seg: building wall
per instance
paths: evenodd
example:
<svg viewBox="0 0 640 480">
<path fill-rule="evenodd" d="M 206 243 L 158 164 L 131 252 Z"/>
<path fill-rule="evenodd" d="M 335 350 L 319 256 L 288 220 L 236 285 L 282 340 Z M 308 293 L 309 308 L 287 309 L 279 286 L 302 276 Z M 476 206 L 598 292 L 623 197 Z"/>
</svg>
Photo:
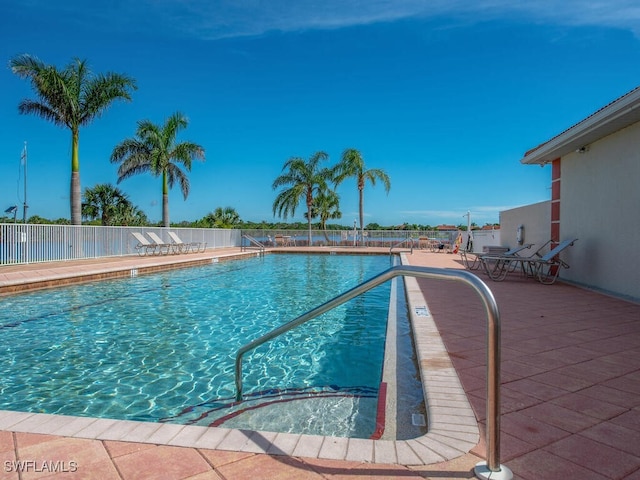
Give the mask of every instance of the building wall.
<svg viewBox="0 0 640 480">
<path fill-rule="evenodd" d="M 517 230 L 520 225 L 524 225 L 524 232 L 523 243 L 533 243 L 531 253 L 546 243 L 550 240 L 551 210 L 551 201 L 546 201 L 538 203 L 500 212 L 500 226 L 502 245 L 512 248 L 517 245 Z"/>
<path fill-rule="evenodd" d="M 563 272 L 562 277 L 574 282 L 640 300 L 640 257 L 638 253 L 640 242 L 640 141 L 640 123 L 637 123 L 591 144 L 585 153 L 574 152 L 563 157 L 560 164 L 560 240 L 579 238 L 578 242 L 561 256 L 570 264 L 571 268 Z"/>
</svg>

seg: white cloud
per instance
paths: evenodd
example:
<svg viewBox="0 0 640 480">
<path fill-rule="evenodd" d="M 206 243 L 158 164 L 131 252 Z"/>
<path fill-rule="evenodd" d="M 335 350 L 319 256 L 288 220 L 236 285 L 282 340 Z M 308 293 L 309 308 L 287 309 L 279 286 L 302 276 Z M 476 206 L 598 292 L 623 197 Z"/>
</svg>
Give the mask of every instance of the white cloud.
<svg viewBox="0 0 640 480">
<path fill-rule="evenodd" d="M 529 22 L 576 26 L 601 26 L 630 30 L 640 36 L 640 6 L 636 0 L 547 0 L 525 1 L 500 0 L 325 0 L 321 2 L 314 0 L 153 0 L 132 1 L 116 0 L 108 7 L 102 2 L 87 2 L 83 0 L 62 0 L 54 2 L 47 0 L 9 0 L 7 8 L 11 10 L 29 8 L 43 12 L 51 12 L 64 16 L 65 20 L 92 24 L 131 31 L 154 30 L 174 31 L 183 35 L 212 39 L 261 35 L 272 31 L 291 32 L 315 29 L 331 29 L 418 17 L 426 18 L 445 17 L 465 23 L 499 19 L 511 19 Z"/>
<path fill-rule="evenodd" d="M 329 29 L 380 22 L 387 22 L 405 18 L 447 16 L 466 21 L 479 21 L 505 18 L 523 20 L 528 22 L 578 26 L 600 26 L 627 29 L 640 35 L 640 7 L 637 0 L 566 0 L 562 2 L 555 0 L 539 0 L 532 2 L 515 2 L 511 0 L 477 0 L 473 2 L 458 0 L 327 0 L 320 2 L 313 0 L 272 0 L 268 1 L 252 0 L 239 1 L 235 0 L 147 0 L 147 12 L 151 12 L 171 20 L 174 26 L 183 31 L 210 38 L 217 38 L 260 35 L 270 31 L 299 31 L 311 29 Z"/>
<path fill-rule="evenodd" d="M 470 207 L 467 209 L 452 210 L 454 209 L 444 210 L 407 210 L 398 212 L 398 218 L 408 217 L 414 219 L 417 223 L 424 222 L 434 222 L 451 223 L 457 225 L 462 224 L 466 224 L 467 220 L 466 215 L 469 210 L 472 222 L 478 225 L 483 225 L 486 223 L 495 223 L 499 221 L 499 212 L 515 208 L 515 206 L 484 206 L 480 205 Z"/>
</svg>

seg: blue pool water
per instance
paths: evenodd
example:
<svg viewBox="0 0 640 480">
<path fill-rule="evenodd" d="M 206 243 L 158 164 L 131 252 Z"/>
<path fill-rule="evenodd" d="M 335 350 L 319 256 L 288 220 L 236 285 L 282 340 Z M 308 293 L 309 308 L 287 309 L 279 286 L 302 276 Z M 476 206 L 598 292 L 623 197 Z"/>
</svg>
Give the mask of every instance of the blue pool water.
<svg viewBox="0 0 640 480">
<path fill-rule="evenodd" d="M 331 435 L 368 436 L 375 428 L 375 410 L 381 377 L 390 288 L 387 283 L 264 345 L 244 357 L 243 380 L 246 403 L 234 405 L 234 361 L 237 348 L 390 267 L 388 256 L 301 255 L 295 254 L 240 260 L 128 279 L 93 283 L 1 298 L 0 335 L 4 353 L 0 358 L 0 409 L 122 419 L 208 425 Z"/>
</svg>

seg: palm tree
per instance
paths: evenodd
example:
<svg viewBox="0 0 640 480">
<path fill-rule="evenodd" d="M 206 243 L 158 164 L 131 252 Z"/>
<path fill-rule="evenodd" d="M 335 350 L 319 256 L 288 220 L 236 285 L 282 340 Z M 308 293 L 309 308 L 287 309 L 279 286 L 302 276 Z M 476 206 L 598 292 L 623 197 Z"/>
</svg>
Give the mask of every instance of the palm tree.
<svg viewBox="0 0 640 480">
<path fill-rule="evenodd" d="M 190 171 L 193 160 L 205 160 L 205 153 L 203 147 L 191 142 L 176 143 L 176 137 L 179 131 L 187 127 L 189 121 L 181 113 L 177 112 L 168 118 L 163 126 L 159 126 L 147 120 L 138 122 L 136 138 L 127 139 L 115 147 L 111 156 L 111 163 L 121 163 L 118 172 L 118 183 L 125 179 L 140 173 L 150 172 L 154 176 L 162 176 L 162 215 L 164 228 L 170 226 L 169 215 L 168 192 L 178 180 L 185 200 L 188 197 L 190 186 L 186 172 L 177 164 L 181 164 L 186 171 Z"/>
<path fill-rule="evenodd" d="M 359 220 L 361 232 L 361 239 L 364 239 L 364 203 L 363 194 L 365 185 L 368 180 L 374 187 L 377 180 L 383 181 L 387 195 L 391 186 L 389 177 L 384 170 L 378 169 L 372 169 L 366 170 L 363 158 L 359 151 L 355 149 L 346 149 L 343 153 L 340 163 L 335 168 L 335 180 L 336 186 L 349 177 L 355 177 L 357 184 L 359 195 Z"/>
<path fill-rule="evenodd" d="M 342 214 L 339 208 L 339 197 L 334 190 L 326 190 L 326 191 L 319 193 L 314 200 L 314 204 L 312 208 L 312 218 L 319 217 L 322 230 L 326 240 L 330 242 L 326 229 L 326 222 L 330 219 L 341 219 Z M 304 217 L 308 217 L 306 213 Z"/>
<path fill-rule="evenodd" d="M 332 171 L 327 168 L 320 168 L 320 162 L 328 159 L 328 155 L 322 151 L 313 154 L 307 163 L 300 157 L 293 157 L 286 161 L 282 169 L 283 173 L 273 182 L 272 188 L 286 187 L 277 196 L 273 206 L 273 214 L 287 219 L 288 215 L 294 216 L 300 200 L 304 198 L 307 208 L 308 234 L 308 244 L 312 245 L 311 222 L 313 217 L 312 210 L 314 203 L 314 198 L 322 192 L 327 190 L 327 182 L 332 181 Z"/>
<path fill-rule="evenodd" d="M 57 125 L 69 128 L 72 136 L 71 153 L 71 181 L 70 196 L 71 224 L 76 225 L 81 224 L 81 191 L 78 146 L 80 127 L 90 124 L 94 118 L 101 116 L 107 108 L 116 100 L 131 100 L 130 91 L 137 88 L 134 80 L 122 74 L 110 73 L 94 75 L 88 68 L 85 60 L 76 59 L 62 70 L 45 64 L 37 58 L 25 54 L 13 58 L 10 63 L 11 70 L 20 77 L 30 80 L 38 98 L 37 100 L 23 99 L 18 106 L 20 114 L 33 114 L 50 121 Z"/>
<path fill-rule="evenodd" d="M 205 221 L 213 228 L 233 228 L 240 223 L 240 217 L 234 208 L 230 207 L 217 207 L 214 212 L 210 213 L 205 217 Z"/>
<path fill-rule="evenodd" d="M 131 203 L 123 192 L 110 184 L 99 184 L 92 188 L 86 188 L 83 194 L 82 217 L 92 219 L 100 218 L 102 226 L 113 225 L 115 218 L 119 212 L 131 205 Z"/>
</svg>

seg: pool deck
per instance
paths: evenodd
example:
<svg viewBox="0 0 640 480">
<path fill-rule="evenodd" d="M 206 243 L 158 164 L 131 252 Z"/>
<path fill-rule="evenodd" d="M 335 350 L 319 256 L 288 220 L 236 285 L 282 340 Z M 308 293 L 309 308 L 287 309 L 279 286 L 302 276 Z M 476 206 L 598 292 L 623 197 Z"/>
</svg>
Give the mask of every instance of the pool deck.
<svg viewBox="0 0 640 480">
<path fill-rule="evenodd" d="M 520 479 L 640 479 L 640 305 L 562 283 L 547 286 L 513 275 L 503 282 L 492 282 L 480 273 L 497 298 L 502 320 L 502 374 L 501 461 Z M 326 448 L 328 455 L 316 455 L 282 444 L 292 454 L 276 455 L 260 453 L 260 438 L 247 431 L 242 437 L 229 440 L 244 444 L 256 442 L 255 451 L 212 448 L 216 436 L 204 430 L 199 431 L 200 448 L 180 446 L 190 443 L 176 434 L 161 443 L 160 429 L 179 426 L 147 424 L 157 430 L 158 443 L 139 443 L 120 441 L 127 424 L 130 432 L 140 427 L 139 422 L 119 422 L 123 430 L 118 438 L 82 438 L 40 434 L 57 423 L 57 431 L 74 430 L 72 418 L 0 411 L 0 478 L 200 479 L 287 478 L 297 479 L 348 478 L 473 478 L 472 468 L 485 454 L 483 440 L 469 449 L 462 446 L 462 435 L 444 434 L 444 441 L 460 454 L 439 452 L 450 460 L 418 465 L 400 461 L 408 454 L 396 447 L 394 460 L 387 463 L 373 463 L 362 455 L 364 444 L 354 440 L 348 444 L 321 443 L 316 448 Z M 426 300 L 428 308 L 461 383 L 480 430 L 484 432 L 486 385 L 486 319 L 479 297 L 465 285 L 449 281 L 418 279 L 416 284 Z M 204 264 L 241 255 L 240 249 L 225 249 L 196 254 L 156 257 L 129 257 L 0 267 L 0 295 L 35 285 L 42 288 L 68 282 L 81 275 L 85 281 L 140 274 L 165 268 L 166 263 Z M 450 268 L 463 268 L 457 255 L 416 250 L 405 257 L 411 265 Z M 93 420 L 86 427 L 100 430 L 108 420 Z M 73 471 L 52 475 L 51 466 Z M 15 459 L 21 460 L 24 471 L 17 473 Z"/>
</svg>

